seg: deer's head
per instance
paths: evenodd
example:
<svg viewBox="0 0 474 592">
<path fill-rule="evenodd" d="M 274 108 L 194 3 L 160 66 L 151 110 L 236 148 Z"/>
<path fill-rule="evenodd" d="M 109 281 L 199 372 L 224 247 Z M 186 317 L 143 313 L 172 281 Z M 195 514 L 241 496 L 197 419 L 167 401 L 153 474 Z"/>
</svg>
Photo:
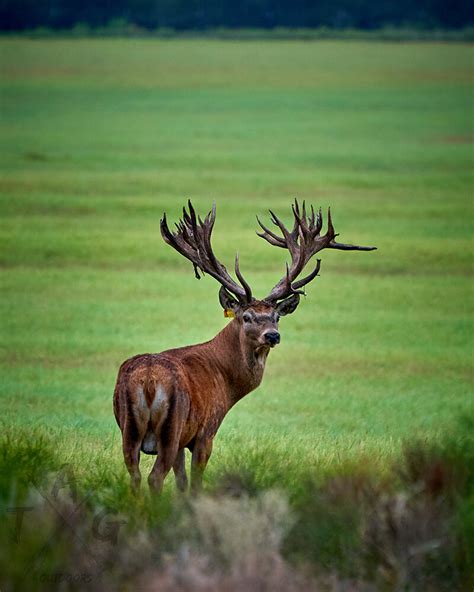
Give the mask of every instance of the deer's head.
<svg viewBox="0 0 474 592">
<path fill-rule="evenodd" d="M 294 312 L 299 302 L 299 295 L 293 295 L 280 302 L 272 303 L 265 301 L 252 300 L 250 303 L 241 304 L 237 299 L 230 295 L 226 289 L 221 287 L 219 294 L 219 299 L 221 304 L 224 309 L 225 315 L 235 317 L 235 321 L 239 326 L 242 338 L 255 350 L 262 348 L 271 348 L 277 345 L 280 341 L 280 335 L 278 325 L 280 317 Z"/>
<path fill-rule="evenodd" d="M 240 272 L 238 254 L 235 259 L 235 272 L 240 284 L 231 277 L 224 265 L 217 260 L 211 246 L 211 236 L 216 216 L 215 204 L 204 220 L 197 216 L 190 200 L 188 203 L 189 213 L 183 207 L 183 218 L 176 224 L 177 232 L 170 232 L 165 213 L 160 223 L 163 240 L 193 263 L 196 278 L 200 279 L 199 271 L 209 274 L 220 283 L 219 300 L 227 316 L 232 316 L 238 324 L 242 337 L 256 349 L 273 347 L 281 341 L 278 326 L 279 318 L 295 311 L 299 303 L 304 286 L 310 282 L 318 275 L 321 262 L 318 258 L 315 268 L 305 277 L 297 279 L 313 256 L 324 248 L 348 250 L 370 251 L 377 248 L 337 243 L 330 210 L 328 210 L 327 233 L 321 236 L 323 221 L 321 209 L 316 215 L 312 205 L 308 215 L 304 201 L 301 211 L 297 199 L 292 206 L 294 221 L 293 229 L 289 231 L 274 213 L 270 211 L 272 221 L 281 232 L 282 237 L 269 229 L 256 217 L 263 231 L 257 234 L 271 244 L 289 251 L 291 263 L 286 265 L 286 273 L 263 300 L 257 300 L 253 297 L 251 288 Z"/>
</svg>

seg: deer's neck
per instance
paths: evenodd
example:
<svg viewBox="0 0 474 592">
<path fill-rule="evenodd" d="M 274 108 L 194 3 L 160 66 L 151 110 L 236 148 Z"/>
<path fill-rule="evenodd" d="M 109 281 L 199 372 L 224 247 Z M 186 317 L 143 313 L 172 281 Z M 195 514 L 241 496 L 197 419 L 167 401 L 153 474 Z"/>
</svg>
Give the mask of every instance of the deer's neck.
<svg viewBox="0 0 474 592">
<path fill-rule="evenodd" d="M 246 340 L 242 338 L 237 321 L 232 321 L 210 342 L 215 352 L 222 373 L 229 387 L 228 392 L 230 407 L 247 394 L 259 386 L 262 380 L 269 349 L 265 347 L 258 349 L 252 348 Z"/>
</svg>

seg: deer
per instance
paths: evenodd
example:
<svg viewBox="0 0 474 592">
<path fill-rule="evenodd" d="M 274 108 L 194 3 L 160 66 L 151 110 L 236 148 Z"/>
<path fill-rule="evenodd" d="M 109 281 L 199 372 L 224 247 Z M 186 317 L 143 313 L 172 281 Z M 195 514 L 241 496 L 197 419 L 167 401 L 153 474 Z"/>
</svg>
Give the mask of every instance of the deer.
<svg viewBox="0 0 474 592">
<path fill-rule="evenodd" d="M 317 214 L 312 205 L 309 211 L 295 199 L 292 205 L 293 227 L 290 231 L 271 209 L 269 215 L 279 234 L 266 226 L 257 218 L 261 231 L 256 233 L 271 245 L 287 250 L 291 261 L 282 277 L 266 297 L 261 300 L 254 298 L 250 286 L 241 273 L 237 253 L 234 268 L 239 284 L 231 276 L 224 265 L 216 257 L 210 243 L 216 217 L 216 202 L 204 219 L 197 215 L 190 200 L 173 233 L 169 228 L 165 212 L 160 222 L 161 235 L 165 242 L 193 264 L 196 279 L 207 273 L 220 284 L 219 302 L 230 321 L 215 337 L 203 343 L 167 350 L 157 354 L 139 354 L 123 362 L 118 372 L 113 401 L 115 418 L 122 433 L 122 447 L 125 464 L 131 479 L 132 491 L 137 492 L 141 484 L 140 453 L 157 456 L 147 481 L 152 492 L 161 492 L 166 475 L 173 469 L 178 490 L 184 492 L 188 487 L 184 450 L 191 451 L 191 491 L 201 491 L 203 474 L 212 452 L 214 438 L 225 416 L 236 403 L 260 385 L 270 350 L 280 343 L 279 319 L 296 311 L 306 286 L 319 275 L 321 260 L 317 259 L 314 269 L 303 277 L 299 277 L 312 257 L 324 249 L 334 249 L 350 251 L 373 251 L 376 247 L 337 243 L 329 207 L 327 217 L 327 231 L 322 235 L 323 219 L 321 208 Z"/>
</svg>

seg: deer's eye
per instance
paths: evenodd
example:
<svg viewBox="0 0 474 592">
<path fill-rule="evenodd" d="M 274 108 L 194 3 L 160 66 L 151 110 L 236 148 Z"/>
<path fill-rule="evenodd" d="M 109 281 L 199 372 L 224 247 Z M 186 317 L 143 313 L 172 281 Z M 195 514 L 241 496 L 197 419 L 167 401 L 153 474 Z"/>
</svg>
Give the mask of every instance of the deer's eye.
<svg viewBox="0 0 474 592">
<path fill-rule="evenodd" d="M 244 313 L 243 317 L 243 321 L 246 323 L 248 323 L 252 322 L 252 316 L 248 313 Z"/>
</svg>

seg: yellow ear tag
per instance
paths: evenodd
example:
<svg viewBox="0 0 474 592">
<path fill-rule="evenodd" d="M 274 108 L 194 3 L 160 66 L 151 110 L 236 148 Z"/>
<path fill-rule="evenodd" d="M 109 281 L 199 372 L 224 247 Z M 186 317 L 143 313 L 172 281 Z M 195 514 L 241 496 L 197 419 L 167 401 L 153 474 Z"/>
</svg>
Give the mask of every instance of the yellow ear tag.
<svg viewBox="0 0 474 592">
<path fill-rule="evenodd" d="M 226 309 L 225 311 L 224 309 L 224 317 L 229 318 L 234 318 L 235 316 L 235 315 L 234 311 L 230 309 Z"/>
</svg>

